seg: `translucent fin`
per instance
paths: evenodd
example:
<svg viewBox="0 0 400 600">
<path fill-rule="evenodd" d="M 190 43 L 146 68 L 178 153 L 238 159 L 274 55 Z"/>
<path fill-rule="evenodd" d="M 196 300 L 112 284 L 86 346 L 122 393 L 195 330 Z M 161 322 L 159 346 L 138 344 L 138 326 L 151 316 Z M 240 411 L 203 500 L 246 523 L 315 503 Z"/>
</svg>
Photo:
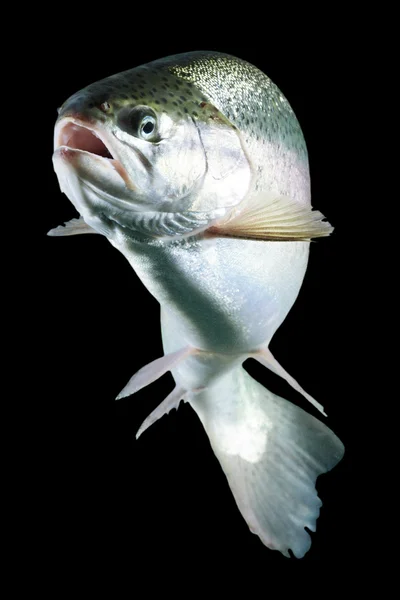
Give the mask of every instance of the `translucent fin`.
<svg viewBox="0 0 400 600">
<path fill-rule="evenodd" d="M 331 234 L 333 228 L 328 222 L 324 221 L 324 215 L 318 211 L 313 211 L 311 207 L 301 205 L 297 202 L 285 197 L 276 197 L 269 195 L 260 195 L 249 201 L 246 207 L 227 222 L 211 227 L 208 232 L 215 235 L 248 239 L 271 241 L 308 241 L 313 238 L 325 237 Z"/>
<path fill-rule="evenodd" d="M 251 531 L 259 536 L 262 542 L 271 549 L 278 550 L 289 558 L 289 549 L 300 559 L 310 549 L 311 539 L 305 527 L 314 532 L 322 503 L 317 494 L 315 484 L 317 476 L 333 468 L 344 454 L 344 446 L 335 434 L 323 423 L 296 406 L 269 392 L 240 368 L 241 372 L 215 386 L 213 390 L 209 387 L 199 400 L 190 401 L 204 425 L 215 453 L 225 473 L 237 504 Z"/>
<path fill-rule="evenodd" d="M 164 415 L 169 413 L 173 408 L 178 409 L 180 402 L 185 396 L 185 391 L 181 388 L 175 387 L 174 389 L 160 405 L 153 411 L 150 414 L 145 420 L 140 427 L 136 435 L 137 440 L 143 432 Z"/>
<path fill-rule="evenodd" d="M 188 346 L 176 352 L 165 355 L 153 361 L 142 368 L 135 374 L 132 377 L 127 384 L 119 394 L 116 399 L 117 400 L 121 399 L 135 393 L 144 387 L 155 381 L 177 364 L 188 356 L 196 352 L 195 348 Z"/>
<path fill-rule="evenodd" d="M 86 224 L 82 217 L 78 218 L 74 218 L 67 222 L 63 225 L 50 230 L 46 235 L 55 237 L 62 236 L 70 236 L 74 235 L 91 233 L 93 234 L 97 233 L 93 228 Z"/>
<path fill-rule="evenodd" d="M 294 389 L 300 393 L 314 406 L 325 416 L 327 416 L 322 405 L 315 400 L 312 396 L 305 391 L 293 377 L 289 375 L 281 365 L 276 360 L 268 348 L 266 348 L 260 352 L 252 355 L 252 357 L 281 377 L 289 383 Z"/>
</svg>

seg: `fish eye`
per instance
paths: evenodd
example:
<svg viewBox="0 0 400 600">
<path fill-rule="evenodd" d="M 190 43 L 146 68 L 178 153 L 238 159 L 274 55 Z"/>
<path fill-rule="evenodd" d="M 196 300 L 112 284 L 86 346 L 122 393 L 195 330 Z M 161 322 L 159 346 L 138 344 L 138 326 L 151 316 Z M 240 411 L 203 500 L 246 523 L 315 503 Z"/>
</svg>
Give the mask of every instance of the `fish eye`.
<svg viewBox="0 0 400 600">
<path fill-rule="evenodd" d="M 126 132 L 136 137 L 153 143 L 159 141 L 158 126 L 157 116 L 155 112 L 151 107 L 145 106 L 136 106 L 132 108 L 126 107 L 121 110 L 118 116 L 118 125 Z"/>
<path fill-rule="evenodd" d="M 148 139 L 154 132 L 156 126 L 156 122 L 154 118 L 153 117 L 148 115 L 148 116 L 144 117 L 142 120 L 140 127 L 140 131 L 141 135 L 144 139 Z"/>
</svg>

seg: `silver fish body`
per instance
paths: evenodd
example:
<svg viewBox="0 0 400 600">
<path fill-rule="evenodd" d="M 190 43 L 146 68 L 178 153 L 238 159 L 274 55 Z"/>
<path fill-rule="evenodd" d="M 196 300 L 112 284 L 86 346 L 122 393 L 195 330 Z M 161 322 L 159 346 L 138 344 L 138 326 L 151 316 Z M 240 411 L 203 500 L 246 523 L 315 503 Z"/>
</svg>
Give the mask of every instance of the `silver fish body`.
<svg viewBox="0 0 400 600">
<path fill-rule="evenodd" d="M 311 211 L 308 160 L 303 134 L 289 103 L 266 75 L 244 61 L 218 53 L 196 52 L 163 59 L 93 84 L 70 98 L 61 109 L 55 132 L 54 162 L 60 185 L 82 216 L 80 221 L 49 232 L 54 236 L 94 231 L 104 235 L 124 254 L 144 284 L 160 303 L 164 355 L 135 374 L 118 397 L 132 394 L 170 370 L 177 384 L 172 394 L 144 421 L 139 434 L 183 399 L 191 404 L 203 423 L 239 507 L 251 530 L 269 547 L 303 556 L 312 542 L 304 527 L 314 530 L 321 503 L 314 488 L 316 476 L 332 468 L 344 454 L 341 442 L 323 423 L 257 384 L 240 366 L 247 358 L 254 358 L 284 378 L 322 412 L 322 407 L 280 366 L 267 347 L 295 301 L 307 267 L 310 238 L 329 234 L 331 229 L 321 214 Z"/>
</svg>

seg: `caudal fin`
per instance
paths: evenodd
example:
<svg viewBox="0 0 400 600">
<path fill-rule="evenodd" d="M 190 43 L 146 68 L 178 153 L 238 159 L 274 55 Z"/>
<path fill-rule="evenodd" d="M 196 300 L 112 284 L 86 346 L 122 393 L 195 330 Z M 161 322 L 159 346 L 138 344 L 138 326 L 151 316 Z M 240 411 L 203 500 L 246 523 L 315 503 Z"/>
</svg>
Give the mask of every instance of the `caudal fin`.
<svg viewBox="0 0 400 600">
<path fill-rule="evenodd" d="M 215 453 L 225 473 L 237 504 L 251 531 L 257 534 L 267 547 L 281 551 L 287 557 L 290 549 L 297 558 L 303 557 L 310 547 L 311 539 L 304 527 L 314 532 L 322 503 L 316 492 L 315 483 L 318 476 L 334 467 L 343 456 L 344 446 L 338 438 L 325 424 L 289 402 L 273 394 L 253 379 L 240 367 L 197 396 L 190 402 L 198 414 L 206 430 Z"/>
</svg>

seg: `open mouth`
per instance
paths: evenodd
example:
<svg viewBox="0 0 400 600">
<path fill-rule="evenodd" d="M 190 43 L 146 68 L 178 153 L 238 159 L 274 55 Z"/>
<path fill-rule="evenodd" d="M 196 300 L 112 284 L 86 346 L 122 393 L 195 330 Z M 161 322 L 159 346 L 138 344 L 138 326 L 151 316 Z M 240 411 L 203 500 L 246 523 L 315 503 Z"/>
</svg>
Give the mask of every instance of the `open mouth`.
<svg viewBox="0 0 400 600">
<path fill-rule="evenodd" d="M 107 141 L 107 133 L 95 130 L 90 122 L 90 124 L 80 118 L 75 118 L 69 117 L 61 121 L 56 125 L 55 136 L 55 151 L 66 149 L 79 151 L 103 158 L 108 160 L 111 166 L 115 169 L 129 189 L 133 191 L 134 187 L 125 169 L 119 160 L 113 154 Z"/>
<path fill-rule="evenodd" d="M 83 151 L 113 160 L 115 160 L 108 148 L 95 132 L 94 130 L 89 129 L 74 122 L 68 122 L 61 130 L 59 134 L 58 141 L 58 146 L 66 146 L 72 149 L 75 149 Z"/>
</svg>

